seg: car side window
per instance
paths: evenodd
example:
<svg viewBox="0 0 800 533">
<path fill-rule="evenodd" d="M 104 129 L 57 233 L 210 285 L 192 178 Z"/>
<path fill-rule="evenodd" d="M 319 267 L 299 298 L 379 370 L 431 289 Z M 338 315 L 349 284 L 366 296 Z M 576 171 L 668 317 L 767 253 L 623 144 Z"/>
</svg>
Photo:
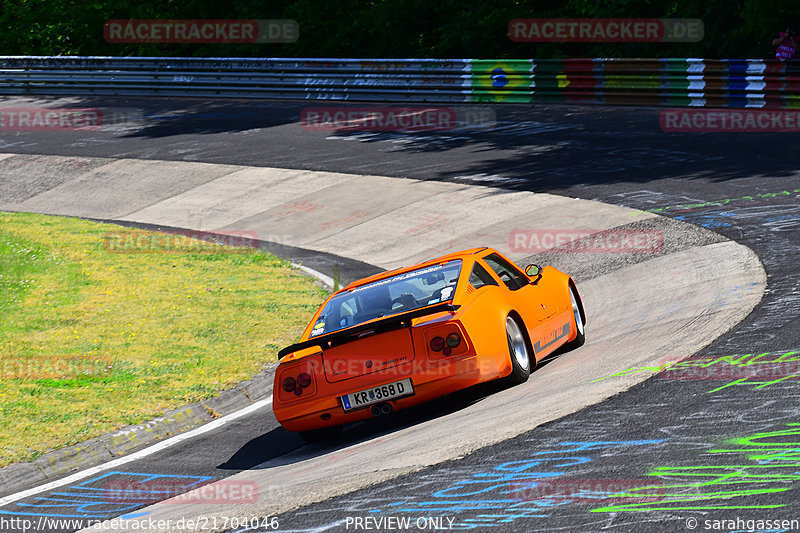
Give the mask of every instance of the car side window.
<svg viewBox="0 0 800 533">
<path fill-rule="evenodd" d="M 497 286 L 497 283 L 486 270 L 486 269 L 476 262 L 473 267 L 472 271 L 469 278 L 469 283 L 476 289 L 486 285 L 492 285 Z"/>
<path fill-rule="evenodd" d="M 501 257 L 495 254 L 491 254 L 483 259 L 498 276 L 510 290 L 514 291 L 523 287 L 529 283 L 527 276 L 509 262 L 505 260 Z"/>
</svg>

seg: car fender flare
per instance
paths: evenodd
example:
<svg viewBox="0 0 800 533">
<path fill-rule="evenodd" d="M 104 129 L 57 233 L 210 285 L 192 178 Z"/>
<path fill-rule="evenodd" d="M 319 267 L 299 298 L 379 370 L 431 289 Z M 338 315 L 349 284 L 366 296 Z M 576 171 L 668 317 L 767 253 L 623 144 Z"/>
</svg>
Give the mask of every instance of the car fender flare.
<svg viewBox="0 0 800 533">
<path fill-rule="evenodd" d="M 564 287 L 566 301 L 569 306 L 569 291 L 571 287 L 573 289 L 577 297 L 580 312 L 584 325 L 586 324 L 586 315 L 582 299 L 575 283 L 571 276 L 549 265 L 543 268 L 543 273 L 542 280 L 549 278 Z"/>
<path fill-rule="evenodd" d="M 568 284 L 567 288 L 573 290 L 577 298 L 577 302 L 582 321 L 584 326 L 585 326 L 587 322 L 586 315 L 582 299 L 574 281 L 571 277 L 568 277 Z"/>
<path fill-rule="evenodd" d="M 536 365 L 537 359 L 532 343 L 531 336 L 528 327 L 519 312 L 513 309 L 510 309 L 505 316 L 511 316 L 520 325 L 528 351 L 529 357 L 533 355 L 533 359 L 530 363 L 531 372 Z M 505 318 L 504 320 L 504 332 L 505 330 Z"/>
</svg>

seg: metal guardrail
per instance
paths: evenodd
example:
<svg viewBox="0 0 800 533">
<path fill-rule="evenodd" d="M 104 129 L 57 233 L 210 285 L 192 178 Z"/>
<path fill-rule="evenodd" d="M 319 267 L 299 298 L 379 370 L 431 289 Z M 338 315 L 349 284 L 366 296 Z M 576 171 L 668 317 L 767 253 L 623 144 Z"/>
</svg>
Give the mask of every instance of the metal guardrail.
<svg viewBox="0 0 800 533">
<path fill-rule="evenodd" d="M 478 60 L 470 59 L 308 59 L 108 57 L 78 57 L 0 56 L 0 95 L 63 95 L 178 96 L 420 103 L 555 103 L 661 105 L 671 106 L 800 108 L 800 63 L 763 60 L 653 59 Z"/>
</svg>

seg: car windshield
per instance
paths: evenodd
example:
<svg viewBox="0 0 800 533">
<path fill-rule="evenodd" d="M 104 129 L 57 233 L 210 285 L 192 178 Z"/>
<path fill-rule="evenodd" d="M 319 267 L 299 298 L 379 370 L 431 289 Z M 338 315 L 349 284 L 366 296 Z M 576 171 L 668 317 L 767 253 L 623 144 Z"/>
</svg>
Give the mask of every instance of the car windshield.
<svg viewBox="0 0 800 533">
<path fill-rule="evenodd" d="M 462 260 L 454 260 L 445 264 L 412 271 L 362 286 L 335 296 L 328 302 L 313 327 L 310 337 L 332 332 L 362 323 L 373 319 L 405 312 L 422 307 L 452 300 L 462 264 Z"/>
</svg>

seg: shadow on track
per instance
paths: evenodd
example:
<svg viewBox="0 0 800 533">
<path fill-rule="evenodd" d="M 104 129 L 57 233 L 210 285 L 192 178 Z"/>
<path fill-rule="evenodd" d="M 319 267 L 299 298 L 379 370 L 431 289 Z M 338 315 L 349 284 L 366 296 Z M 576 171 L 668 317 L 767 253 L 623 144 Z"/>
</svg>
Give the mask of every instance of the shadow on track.
<svg viewBox="0 0 800 533">
<path fill-rule="evenodd" d="M 345 425 L 341 433 L 327 441 L 322 443 L 306 444 L 298 434 L 279 427 L 249 441 L 224 463 L 220 464 L 217 468 L 225 470 L 266 469 L 295 463 L 330 453 L 383 436 L 429 421 L 438 419 L 461 410 L 499 392 L 512 387 L 502 380 L 497 380 L 476 385 L 450 394 L 441 398 L 397 412 L 391 415 L 353 423 Z M 537 370 L 561 356 L 560 352 L 547 357 L 538 363 Z"/>
<path fill-rule="evenodd" d="M 439 169 L 432 178 L 445 181 L 467 179 L 472 183 L 520 190 L 545 191 L 564 190 L 583 184 L 634 183 L 643 184 L 669 178 L 689 178 L 719 182 L 749 177 L 756 174 L 785 177 L 794 175 L 800 168 L 800 164 L 786 166 L 785 148 L 798 136 L 780 132 L 664 132 L 659 119 L 665 108 L 560 105 L 496 104 L 489 107 L 497 119 L 490 123 L 439 131 L 331 131 L 325 134 L 333 147 L 343 148 L 336 139 L 355 141 L 365 152 L 382 151 L 390 145 L 392 154 L 441 154 L 457 151 L 462 164 Z M 128 138 L 158 138 L 187 134 L 232 133 L 299 123 L 302 110 L 307 104 L 301 102 L 255 103 L 236 101 L 215 102 L 180 100 L 168 108 L 154 109 L 148 101 L 138 102 L 145 111 L 146 126 L 128 134 Z M 300 130 L 298 141 L 305 139 L 313 143 L 321 133 Z M 354 107 L 361 108 L 365 105 L 341 102 L 328 104 L 338 108 Z"/>
<path fill-rule="evenodd" d="M 384 417 L 346 424 L 340 434 L 323 443 L 306 444 L 298 434 L 279 427 L 248 442 L 224 463 L 216 467 L 223 470 L 264 469 L 290 464 L 330 453 L 347 447 L 374 439 L 421 423 L 439 418 L 458 411 L 508 387 L 499 381 L 480 384 L 443 397 Z"/>
<path fill-rule="evenodd" d="M 660 122 L 664 107 L 621 107 L 555 104 L 475 104 L 447 107 L 489 110 L 490 121 L 438 131 L 310 131 L 299 123 L 306 101 L 255 101 L 225 99 L 118 97 L 71 97 L 68 106 L 98 107 L 108 119 L 99 131 L 18 132 L 19 138 L 9 136 L 0 149 L 17 153 L 172 160 L 188 160 L 240 165 L 271 166 L 340 172 L 367 172 L 382 175 L 473 184 L 515 190 L 586 195 L 588 186 L 621 185 L 620 190 L 654 186 L 662 180 L 679 180 L 677 187 L 688 192 L 687 184 L 695 181 L 699 187 L 755 177 L 792 178 L 800 171 L 800 160 L 787 155 L 798 139 L 797 131 L 718 132 L 664 131 Z M 315 102 L 316 106 L 363 108 L 369 104 L 338 102 Z M 43 97 L 35 99 L 39 106 L 64 106 L 63 99 Z M 788 112 L 792 110 L 748 110 L 754 112 Z M 709 199 L 724 198 L 728 195 L 718 192 Z M 721 114 L 732 110 L 712 110 Z"/>
</svg>

